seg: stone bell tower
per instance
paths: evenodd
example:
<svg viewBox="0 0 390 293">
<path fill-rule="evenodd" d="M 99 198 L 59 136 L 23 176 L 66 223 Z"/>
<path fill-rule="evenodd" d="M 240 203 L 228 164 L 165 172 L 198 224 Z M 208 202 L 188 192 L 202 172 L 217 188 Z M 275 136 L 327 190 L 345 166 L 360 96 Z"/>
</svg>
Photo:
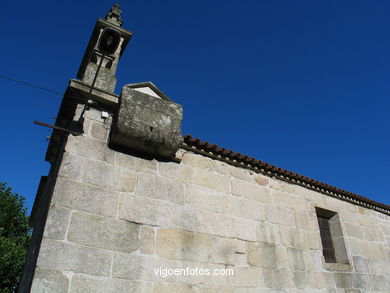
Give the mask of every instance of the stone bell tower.
<svg viewBox="0 0 390 293">
<path fill-rule="evenodd" d="M 132 33 L 121 28 L 123 22 L 121 18 L 121 12 L 119 5 L 115 4 L 106 15 L 105 19 L 99 18 L 97 21 L 88 45 L 81 63 L 77 76 L 80 81 L 87 85 L 92 85 L 99 63 L 101 63 L 101 67 L 94 87 L 107 92 L 112 93 L 114 92 L 117 80 L 115 76 L 119 60 L 121 57 L 132 35 Z M 109 27 L 112 28 L 120 32 L 121 37 L 120 39 L 120 43 L 116 51 L 110 55 L 106 55 L 99 49 L 98 42 L 104 29 Z"/>
</svg>

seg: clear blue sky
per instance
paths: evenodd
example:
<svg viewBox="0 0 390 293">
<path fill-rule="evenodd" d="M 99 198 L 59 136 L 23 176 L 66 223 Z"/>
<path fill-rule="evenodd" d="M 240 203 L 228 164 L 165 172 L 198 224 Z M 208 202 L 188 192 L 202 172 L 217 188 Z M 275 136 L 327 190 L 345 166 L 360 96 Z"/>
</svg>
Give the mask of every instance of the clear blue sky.
<svg viewBox="0 0 390 293">
<path fill-rule="evenodd" d="M 139 1 L 120 1 L 123 11 L 124 27 L 135 33 L 119 65 L 117 94 L 124 84 L 151 80 L 174 101 L 184 105 L 183 133 L 188 134 L 281 167 L 365 196 L 390 205 L 390 141 L 389 137 L 390 51 L 390 1 L 263 1 L 259 0 L 245 1 Z M 114 2 L 107 1 L 2 1 L 0 5 L 1 12 L 1 59 L 0 74 L 41 85 L 60 92 L 64 91 L 70 78 L 75 78 L 82 57 L 97 17 L 103 17 Z M 15 191 L 26 196 L 28 205 L 32 206 L 40 176 L 48 173 L 49 165 L 44 159 L 50 130 L 33 124 L 34 120 L 53 123 L 62 99 L 58 96 L 0 79 L 1 107 L 0 181 L 7 181 Z"/>
</svg>

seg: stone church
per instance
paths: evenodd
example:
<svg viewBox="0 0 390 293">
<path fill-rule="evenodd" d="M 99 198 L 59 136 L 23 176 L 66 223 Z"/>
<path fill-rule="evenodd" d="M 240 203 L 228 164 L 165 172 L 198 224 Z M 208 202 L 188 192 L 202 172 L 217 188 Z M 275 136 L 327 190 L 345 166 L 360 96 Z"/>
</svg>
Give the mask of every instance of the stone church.
<svg viewBox="0 0 390 293">
<path fill-rule="evenodd" d="M 71 79 L 63 98 L 55 125 L 47 125 L 53 129 L 46 156 L 51 165 L 50 173 L 41 179 L 31 217 L 33 235 L 19 292 L 90 293 L 126 292 L 137 293 L 190 293 L 333 292 L 390 292 L 390 206 L 292 172 L 181 133 L 182 106 L 174 102 L 151 82 L 129 84 L 123 87 L 120 94 L 115 93 L 117 65 L 133 33 L 123 28 L 120 8 L 115 4 L 104 19 L 98 19 L 81 63 L 76 79 Z"/>
</svg>

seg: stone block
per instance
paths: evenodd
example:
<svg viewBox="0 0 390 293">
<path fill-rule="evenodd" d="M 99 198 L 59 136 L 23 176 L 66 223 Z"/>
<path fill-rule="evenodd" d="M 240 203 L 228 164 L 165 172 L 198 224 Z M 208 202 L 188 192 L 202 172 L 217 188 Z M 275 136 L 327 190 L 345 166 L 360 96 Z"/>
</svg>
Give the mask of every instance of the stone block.
<svg viewBox="0 0 390 293">
<path fill-rule="evenodd" d="M 306 269 L 305 262 L 304 254 L 303 250 L 301 250 L 293 248 L 287 248 L 287 253 L 289 265 L 290 268 L 295 269 L 303 270 Z"/>
<path fill-rule="evenodd" d="M 58 178 L 55 187 L 52 202 L 57 206 L 61 206 L 72 209 L 94 213 L 110 217 L 116 217 L 119 201 L 119 193 L 114 191 L 109 191 L 101 188 L 72 181 L 65 180 L 61 178 Z"/>
<path fill-rule="evenodd" d="M 236 238 L 244 240 L 256 241 L 256 227 L 257 223 L 249 219 L 240 218 L 228 215 L 210 212 L 208 211 L 198 210 L 197 217 L 197 230 L 198 232 L 221 236 L 225 237 Z"/>
<path fill-rule="evenodd" d="M 196 211 L 193 207 L 186 205 L 178 205 L 173 203 L 155 200 L 153 199 L 140 197 L 129 194 L 123 194 L 121 200 L 119 212 L 119 218 L 133 222 L 149 225 L 159 226 L 169 228 L 173 228 L 181 230 L 185 230 L 196 231 L 196 224 L 197 220 Z"/>
<path fill-rule="evenodd" d="M 213 172 L 216 172 L 222 175 L 229 175 L 228 169 L 229 165 L 228 164 L 218 160 L 213 160 L 207 169 Z"/>
<path fill-rule="evenodd" d="M 265 287 L 277 289 L 281 289 L 285 288 L 286 289 L 291 288 L 292 284 L 291 283 L 291 271 L 284 269 L 264 269 L 263 272 L 263 276 L 265 284 Z"/>
<path fill-rule="evenodd" d="M 51 205 L 46 222 L 44 232 L 44 237 L 47 238 L 59 240 L 64 240 L 68 226 L 70 214 L 70 209 L 64 208 L 59 206 Z"/>
<path fill-rule="evenodd" d="M 247 255 L 246 242 L 236 239 L 223 238 L 217 237 L 213 237 L 212 245 L 210 249 L 209 256 L 209 263 L 230 265 L 243 266 L 247 266 Z"/>
<path fill-rule="evenodd" d="M 204 234 L 195 233 L 186 231 L 173 230 L 169 229 L 159 229 L 157 233 L 156 248 L 157 254 L 161 257 L 173 259 L 207 262 L 210 254 L 210 250 L 213 240 L 211 236 Z"/>
<path fill-rule="evenodd" d="M 266 186 L 269 185 L 269 181 L 270 181 L 266 176 L 258 174 L 254 174 L 253 178 L 256 183 L 262 185 L 262 186 Z"/>
<path fill-rule="evenodd" d="M 363 257 L 357 256 L 353 256 L 352 261 L 353 259 L 353 265 L 355 272 L 363 273 L 367 273 L 369 272 L 367 262 Z"/>
<path fill-rule="evenodd" d="M 46 270 L 37 268 L 34 274 L 34 278 L 31 289 L 30 293 L 54 293 L 52 292 L 61 293 L 68 293 L 69 279 L 60 272 L 55 270 Z"/>
<path fill-rule="evenodd" d="M 119 152 L 116 152 L 115 163 L 117 165 L 121 167 L 129 169 L 138 171 L 149 172 L 149 173 L 154 171 L 157 170 L 158 163 L 157 160 L 153 159 L 148 159 L 134 156 Z"/>
<path fill-rule="evenodd" d="M 165 284 L 159 283 L 155 283 L 153 287 L 153 293 L 195 293 L 195 287 L 187 284 L 173 283 L 163 283 Z"/>
<path fill-rule="evenodd" d="M 309 216 L 307 213 L 295 212 L 294 211 L 295 226 L 300 229 L 318 231 L 318 223 L 317 218 L 313 216 Z"/>
<path fill-rule="evenodd" d="M 230 193 L 230 181 L 229 177 L 203 170 L 204 169 L 195 168 L 194 167 L 193 172 L 192 182 L 195 184 L 214 190 L 224 193 Z"/>
<path fill-rule="evenodd" d="M 326 288 L 326 282 L 325 277 L 323 273 L 313 272 L 308 272 L 307 275 L 307 283 L 309 288 L 314 288 L 319 289 Z"/>
<path fill-rule="evenodd" d="M 252 172 L 246 169 L 234 166 L 228 166 L 228 171 L 230 175 L 238 179 L 246 181 L 253 182 L 252 173 Z"/>
<path fill-rule="evenodd" d="M 267 187 L 262 186 L 258 184 L 252 183 L 246 181 L 233 179 L 232 182 L 232 194 L 239 196 L 241 196 L 254 200 L 260 201 L 266 203 L 270 203 L 271 201 L 270 189 Z"/>
<path fill-rule="evenodd" d="M 97 122 L 91 121 L 89 128 L 89 134 L 92 138 L 100 140 L 105 141 L 107 140 L 109 131 L 111 124 L 107 123 Z"/>
<path fill-rule="evenodd" d="M 37 264 L 38 268 L 43 269 L 53 269 L 61 271 L 72 271 L 76 273 L 81 273 L 102 276 L 109 276 L 110 274 L 112 255 L 111 253 L 100 249 L 90 248 L 53 240 L 45 239 L 42 241 Z"/>
<path fill-rule="evenodd" d="M 144 197 L 149 197 L 154 199 L 158 199 L 175 203 L 180 204 L 184 204 L 184 187 L 183 183 L 177 182 L 175 180 L 167 179 L 163 177 L 147 174 L 138 174 L 138 181 L 136 185 L 135 194 Z"/>
<path fill-rule="evenodd" d="M 208 168 L 212 163 L 212 159 L 201 155 L 190 152 L 187 152 L 183 154 L 182 163 L 185 164 L 190 165 L 194 167 L 198 167 L 202 169 L 208 169 Z"/>
<path fill-rule="evenodd" d="M 335 273 L 334 275 L 337 288 L 343 288 L 347 289 L 348 288 L 352 288 L 352 285 L 351 274 L 347 273 Z"/>
<path fill-rule="evenodd" d="M 369 275 L 361 274 L 352 274 L 351 276 L 352 280 L 352 284 L 353 288 L 363 289 L 368 290 L 366 289 L 370 289 L 370 277 Z"/>
<path fill-rule="evenodd" d="M 135 187 L 136 179 L 136 175 L 128 169 L 109 164 L 103 162 L 95 161 L 89 161 L 89 159 L 86 163 L 85 172 L 83 177 L 83 181 L 87 183 L 91 184 L 116 191 L 133 192 Z"/>
<path fill-rule="evenodd" d="M 219 206 L 221 207 L 221 212 L 230 214 L 234 215 L 238 217 L 247 218 L 259 221 L 264 221 L 266 216 L 265 213 L 265 208 L 264 204 L 258 201 L 248 199 L 234 196 L 223 196 L 219 202 Z"/>
<path fill-rule="evenodd" d="M 77 181 L 81 179 L 82 173 L 84 169 L 85 161 L 86 160 L 82 157 L 73 155 L 73 154 L 68 153 L 64 153 L 59 172 L 59 175 L 68 179 Z"/>
<path fill-rule="evenodd" d="M 346 235 L 360 239 L 364 239 L 363 238 L 362 232 L 359 226 L 357 225 L 346 223 L 344 225 L 346 233 Z"/>
<path fill-rule="evenodd" d="M 253 266 L 269 268 L 275 268 L 277 265 L 277 261 L 276 250 L 275 245 L 263 242 L 258 243 L 254 243 L 248 242 L 248 263 Z"/>
<path fill-rule="evenodd" d="M 67 239 L 71 242 L 83 245 L 118 251 L 130 252 L 138 249 L 140 245 L 139 238 L 139 225 L 125 221 L 108 218 L 92 214 L 88 214 L 76 211 L 72 213 L 67 235 Z"/>
<path fill-rule="evenodd" d="M 75 275 L 72 279 L 70 288 L 69 293 L 116 293 L 120 292 L 133 293 L 148 293 L 153 292 L 152 285 L 151 283 L 146 283 L 126 280 L 120 279 L 105 279 L 95 278 L 90 276 L 84 275 Z"/>
<path fill-rule="evenodd" d="M 386 260 L 386 253 L 382 244 L 377 242 L 369 241 L 365 241 L 361 242 L 361 245 L 363 256 L 367 257 L 366 258 L 378 260 Z"/>
<path fill-rule="evenodd" d="M 371 278 L 372 290 L 384 292 L 388 292 L 388 291 L 390 287 L 390 280 L 389 276 L 379 275 L 371 275 L 370 278 Z"/>
<path fill-rule="evenodd" d="M 160 162 L 158 166 L 158 172 L 161 176 L 172 179 L 182 182 L 190 182 L 192 177 L 192 167 L 188 165 L 184 164 L 179 164 L 175 162 Z"/>
<path fill-rule="evenodd" d="M 188 186 L 186 189 L 186 193 L 185 197 L 186 203 L 194 207 L 213 211 L 217 212 L 221 212 L 222 210 L 221 204 L 225 195 L 212 190 L 200 188 L 195 186 Z"/>
<path fill-rule="evenodd" d="M 306 276 L 310 273 L 308 273 L 305 271 L 300 271 L 296 270 L 291 272 L 291 279 L 292 287 L 296 288 L 303 289 L 307 287 L 307 279 L 310 278 Z"/>
<path fill-rule="evenodd" d="M 306 239 L 306 235 L 305 231 L 301 229 L 297 229 L 286 226 L 280 226 L 280 231 L 281 243 L 286 246 L 289 247 L 301 248 L 305 247 L 306 243 L 305 244 Z"/>
<path fill-rule="evenodd" d="M 266 218 L 268 222 L 281 225 L 290 226 L 294 226 L 295 222 L 294 218 L 294 214 L 292 210 L 275 206 L 267 206 L 266 209 Z"/>
<path fill-rule="evenodd" d="M 287 249 L 285 246 L 281 245 L 277 245 L 275 246 L 276 250 L 276 256 L 277 268 L 289 268 L 288 257 L 287 253 Z"/>
<path fill-rule="evenodd" d="M 107 143 L 103 141 L 92 139 L 86 136 L 69 136 L 67 145 L 65 150 L 71 154 L 75 155 L 89 159 L 100 161 L 104 161 L 108 163 L 114 163 L 115 157 L 115 151 L 109 149 Z"/>
<path fill-rule="evenodd" d="M 264 222 L 257 224 L 257 241 L 262 242 L 266 242 L 274 244 L 280 242 L 280 226 L 278 225 L 265 222 Z"/>
<path fill-rule="evenodd" d="M 117 119 L 113 122 L 111 136 L 111 143 L 146 153 L 166 157 L 173 157 L 184 140 L 181 134 L 182 106 L 166 99 L 159 98 L 134 90 L 126 85 L 122 90 Z"/>
<path fill-rule="evenodd" d="M 148 254 L 152 254 L 154 253 L 155 241 L 155 233 L 153 228 L 148 226 L 144 226 L 143 224 L 140 229 L 140 235 L 141 251 L 144 253 Z"/>
<path fill-rule="evenodd" d="M 228 276 L 228 283 L 233 287 L 258 287 L 261 285 L 262 281 L 261 274 L 261 270 L 257 268 L 234 267 L 234 275 L 232 276 Z"/>
</svg>

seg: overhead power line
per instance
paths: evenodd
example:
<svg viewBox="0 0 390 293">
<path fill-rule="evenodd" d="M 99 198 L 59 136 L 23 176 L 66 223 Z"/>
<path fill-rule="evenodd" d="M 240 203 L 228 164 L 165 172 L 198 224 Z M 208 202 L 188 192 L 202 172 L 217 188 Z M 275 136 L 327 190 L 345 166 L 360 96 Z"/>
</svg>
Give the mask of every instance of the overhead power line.
<svg viewBox="0 0 390 293">
<path fill-rule="evenodd" d="M 45 91 L 47 91 L 47 92 L 61 96 L 63 96 L 63 94 L 61 93 L 45 87 L 28 82 L 16 79 L 0 74 L 0 78 L 17 83 L 22 84 L 22 85 L 31 87 Z"/>
</svg>

